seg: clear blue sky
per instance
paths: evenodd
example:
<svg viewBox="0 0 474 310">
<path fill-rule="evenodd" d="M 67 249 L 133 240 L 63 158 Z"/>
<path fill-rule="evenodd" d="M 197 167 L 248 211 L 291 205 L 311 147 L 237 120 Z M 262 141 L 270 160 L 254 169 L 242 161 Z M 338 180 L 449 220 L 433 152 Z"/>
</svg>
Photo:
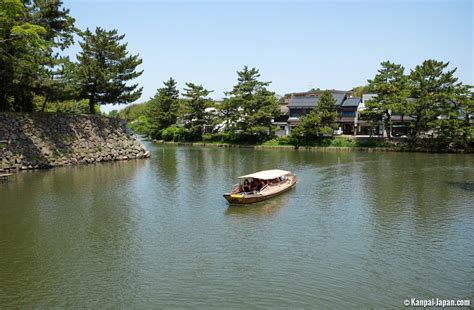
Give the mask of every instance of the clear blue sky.
<svg viewBox="0 0 474 310">
<path fill-rule="evenodd" d="M 64 0 L 64 5 L 71 10 L 71 15 L 76 18 L 76 25 L 82 29 L 99 26 L 108 29 L 116 28 L 125 34 L 131 53 L 139 53 L 143 61 L 144 74 L 136 81 L 145 88 L 139 101 L 148 100 L 167 78 L 172 77 L 178 81 L 180 89 L 188 82 L 194 82 L 214 91 L 212 97 L 218 99 L 236 83 L 236 72 L 245 65 L 258 67 L 264 81 L 272 81 L 271 89 L 281 95 L 290 92 L 307 90 L 314 87 L 346 90 L 358 85 L 362 85 L 375 75 L 381 61 L 388 60 L 403 64 L 408 70 L 428 58 L 451 62 L 451 67 L 458 67 L 457 76 L 466 84 L 474 84 L 473 71 L 473 1 L 448 0 L 444 1 L 213 1 L 160 1 L 142 0 L 114 1 Z"/>
</svg>

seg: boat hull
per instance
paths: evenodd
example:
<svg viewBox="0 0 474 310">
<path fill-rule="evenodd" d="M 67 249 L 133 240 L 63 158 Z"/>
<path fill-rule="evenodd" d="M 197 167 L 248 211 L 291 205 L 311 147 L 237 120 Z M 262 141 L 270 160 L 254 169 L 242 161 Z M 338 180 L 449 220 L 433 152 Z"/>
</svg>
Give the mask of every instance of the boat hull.
<svg viewBox="0 0 474 310">
<path fill-rule="evenodd" d="M 278 191 L 267 194 L 253 194 L 249 195 L 243 194 L 233 194 L 227 193 L 222 196 L 231 204 L 250 204 L 266 200 L 272 198 L 290 190 L 291 189 L 296 186 L 296 180 L 289 185 L 285 187 Z"/>
</svg>

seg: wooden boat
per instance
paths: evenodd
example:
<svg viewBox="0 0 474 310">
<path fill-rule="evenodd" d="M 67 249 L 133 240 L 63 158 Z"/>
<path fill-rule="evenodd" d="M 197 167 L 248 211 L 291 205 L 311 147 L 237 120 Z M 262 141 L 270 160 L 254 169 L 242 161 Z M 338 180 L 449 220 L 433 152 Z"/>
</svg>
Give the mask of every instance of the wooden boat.
<svg viewBox="0 0 474 310">
<path fill-rule="evenodd" d="M 273 169 L 275 170 L 267 170 L 254 173 L 238 177 L 240 182 L 234 186 L 232 192 L 224 194 L 224 198 L 231 204 L 249 204 L 269 199 L 289 190 L 296 185 L 296 177 L 292 172 L 283 170 Z M 247 180 L 250 183 L 255 182 L 262 185 L 253 190 L 244 189 L 244 185 Z"/>
</svg>

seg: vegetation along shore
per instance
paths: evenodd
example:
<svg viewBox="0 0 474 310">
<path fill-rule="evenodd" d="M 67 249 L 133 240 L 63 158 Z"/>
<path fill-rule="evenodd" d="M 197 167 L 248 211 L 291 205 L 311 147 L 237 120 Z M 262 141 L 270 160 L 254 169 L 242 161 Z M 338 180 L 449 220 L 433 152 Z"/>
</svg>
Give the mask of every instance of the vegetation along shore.
<svg viewBox="0 0 474 310">
<path fill-rule="evenodd" d="M 262 81 L 258 68 L 245 66 L 237 72 L 237 80 L 221 101 L 209 98 L 213 91 L 198 83 L 190 82 L 180 91 L 175 80 L 170 77 L 149 101 L 139 104 L 133 104 L 122 110 L 101 114 L 100 107 L 106 104 L 126 104 L 135 102 L 142 95 L 142 87 L 132 82 L 144 72 L 138 68 L 142 62 L 139 56 L 129 54 L 125 37 L 115 29 L 109 30 L 98 27 L 94 30 L 76 28 L 74 19 L 60 1 L 35 1 L 5 0 L 0 3 L 1 18 L 0 45 L 0 109 L 2 120 L 0 135 L 0 150 L 3 169 L 56 166 L 55 165 L 113 160 L 124 158 L 146 157 L 144 149 L 120 124 L 120 120 L 126 120 L 130 129 L 155 140 L 243 145 L 310 147 L 324 148 L 337 147 L 444 152 L 471 152 L 474 148 L 474 97 L 471 86 L 462 84 L 456 76 L 456 68 L 450 68 L 448 62 L 428 59 L 408 71 L 400 64 L 384 61 L 368 84 L 346 91 L 313 89 L 303 92 L 278 95 L 270 89 L 271 81 Z M 73 60 L 65 55 L 76 40 L 80 46 Z M 85 147 L 95 151 L 94 155 L 81 152 Z M 114 138 L 123 139 L 124 143 L 113 143 Z M 137 153 L 129 152 L 129 143 Z M 98 136 L 103 140 L 97 143 L 93 142 Z M 86 118 L 85 113 L 99 116 Z M 104 147 L 111 151 L 103 153 Z"/>
</svg>

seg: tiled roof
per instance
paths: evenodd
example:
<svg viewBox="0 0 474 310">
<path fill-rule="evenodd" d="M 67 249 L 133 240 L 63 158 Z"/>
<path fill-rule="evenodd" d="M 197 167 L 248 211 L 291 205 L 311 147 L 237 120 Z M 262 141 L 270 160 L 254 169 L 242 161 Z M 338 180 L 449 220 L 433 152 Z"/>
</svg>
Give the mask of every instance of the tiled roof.
<svg viewBox="0 0 474 310">
<path fill-rule="evenodd" d="M 306 96 L 302 97 L 298 97 L 292 98 L 289 101 L 288 107 L 312 107 L 316 106 L 318 102 L 320 97 L 318 96 Z M 346 96 L 346 93 L 337 91 L 338 92 L 332 92 L 332 96 L 336 101 L 336 106 L 340 106 Z"/>
<path fill-rule="evenodd" d="M 342 104 L 343 107 L 358 107 L 361 101 L 361 98 L 347 98 Z"/>
</svg>

